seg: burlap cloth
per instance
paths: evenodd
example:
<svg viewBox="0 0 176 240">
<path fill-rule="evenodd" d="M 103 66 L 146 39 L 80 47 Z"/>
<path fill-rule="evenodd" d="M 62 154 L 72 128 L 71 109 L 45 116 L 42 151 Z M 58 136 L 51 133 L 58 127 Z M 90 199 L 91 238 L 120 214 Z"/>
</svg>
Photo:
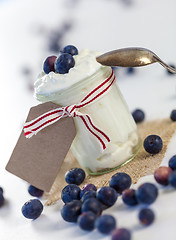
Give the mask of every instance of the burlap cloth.
<svg viewBox="0 0 176 240">
<path fill-rule="evenodd" d="M 153 134 L 159 135 L 163 141 L 163 148 L 159 154 L 153 155 L 146 152 L 142 146 L 140 151 L 134 159 L 125 165 L 118 169 L 106 174 L 97 176 L 93 176 L 87 175 L 85 180 L 83 184 L 91 183 L 95 184 L 97 188 L 108 185 L 111 176 L 118 172 L 124 172 L 130 175 L 133 183 L 137 183 L 138 180 L 143 176 L 149 175 L 153 173 L 160 165 L 166 151 L 169 142 L 176 129 L 176 122 L 174 122 L 169 119 L 164 119 L 160 120 L 157 120 L 149 122 L 145 122 L 138 124 L 138 128 L 139 134 L 143 142 L 146 136 Z M 67 185 L 64 178 L 65 173 L 71 168 L 76 167 L 80 167 L 73 155 L 70 150 L 69 151 L 62 166 L 56 179 L 49 193 L 44 193 L 44 198 L 47 199 L 45 205 L 50 205 L 56 202 L 60 197 L 61 192 L 64 186 Z"/>
</svg>

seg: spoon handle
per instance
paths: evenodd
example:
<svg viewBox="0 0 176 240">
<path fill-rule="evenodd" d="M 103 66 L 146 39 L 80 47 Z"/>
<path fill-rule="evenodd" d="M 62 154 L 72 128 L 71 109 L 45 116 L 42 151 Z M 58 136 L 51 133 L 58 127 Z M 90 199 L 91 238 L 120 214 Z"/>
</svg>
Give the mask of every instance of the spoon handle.
<svg viewBox="0 0 176 240">
<path fill-rule="evenodd" d="M 160 64 L 165 68 L 171 72 L 175 74 L 176 74 L 176 69 L 170 66 L 164 62 L 156 55 L 154 57 L 159 64 Z"/>
</svg>

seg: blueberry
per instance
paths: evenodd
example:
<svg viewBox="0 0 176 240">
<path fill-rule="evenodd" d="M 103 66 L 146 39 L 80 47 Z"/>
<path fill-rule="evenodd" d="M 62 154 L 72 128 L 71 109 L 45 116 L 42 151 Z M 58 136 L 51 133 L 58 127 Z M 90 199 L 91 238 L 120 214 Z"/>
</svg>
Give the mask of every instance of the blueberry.
<svg viewBox="0 0 176 240">
<path fill-rule="evenodd" d="M 73 68 L 75 64 L 75 60 L 74 60 L 73 56 L 67 53 L 64 53 L 60 55 L 55 61 L 55 70 L 57 73 L 64 74 L 69 72 L 70 68 Z"/>
<path fill-rule="evenodd" d="M 129 206 L 134 206 L 138 204 L 138 202 L 136 196 L 136 191 L 133 189 L 127 189 L 123 191 L 122 194 L 122 199 L 125 204 Z"/>
<path fill-rule="evenodd" d="M 109 183 L 109 186 L 113 188 L 120 194 L 126 189 L 130 188 L 131 184 L 132 180 L 131 182 L 131 178 L 128 174 L 121 172 L 119 173 L 117 173 L 112 176 Z"/>
<path fill-rule="evenodd" d="M 148 204 L 152 204 L 156 199 L 158 195 L 158 191 L 157 187 L 154 184 L 150 183 L 145 183 L 141 185 L 140 185 L 136 192 L 136 196 L 137 200 L 139 203 Z"/>
<path fill-rule="evenodd" d="M 0 206 L 1 208 L 4 204 L 5 200 L 2 193 L 0 193 Z"/>
<path fill-rule="evenodd" d="M 99 230 L 98 231 L 104 234 L 108 234 L 112 232 L 116 227 L 116 220 L 113 216 L 105 214 L 105 215 L 102 216 L 96 219 L 95 223 L 95 227 Z"/>
<path fill-rule="evenodd" d="M 171 75 L 174 74 L 174 73 L 169 70 L 167 70 L 167 73 Z M 176 69 L 175 65 L 171 64 L 169 66 Z"/>
<path fill-rule="evenodd" d="M 85 212 L 90 211 L 97 215 L 97 216 L 101 215 L 102 211 L 102 207 L 101 204 L 97 199 L 93 198 L 91 198 L 87 199 L 87 200 L 83 202 L 82 207 L 82 212 Z"/>
<path fill-rule="evenodd" d="M 170 173 L 171 175 L 172 169 L 169 167 L 162 166 L 155 170 L 154 175 L 155 180 L 160 184 L 162 185 L 166 185 L 164 186 L 168 185 L 168 180 Z"/>
<path fill-rule="evenodd" d="M 170 174 L 170 175 L 168 180 L 170 185 L 175 188 L 176 188 L 176 170 L 174 171 Z"/>
<path fill-rule="evenodd" d="M 40 200 L 36 199 L 32 199 L 34 200 L 30 200 L 23 205 L 22 209 L 22 213 L 24 216 L 25 217 L 29 219 L 34 219 L 38 218 L 41 214 L 43 210 L 43 205 Z"/>
<path fill-rule="evenodd" d="M 3 194 L 3 189 L 4 188 L 0 187 L 0 194 Z"/>
<path fill-rule="evenodd" d="M 111 240 L 131 240 L 131 233 L 128 229 L 122 228 L 117 228 L 119 229 L 115 229 L 112 233 L 112 237 Z"/>
<path fill-rule="evenodd" d="M 97 217 L 93 212 L 89 211 L 85 212 L 83 212 L 78 218 L 77 222 L 80 228 L 87 231 L 92 231 L 95 227 L 95 221 Z"/>
<path fill-rule="evenodd" d="M 148 225 L 152 224 L 155 218 L 155 214 L 154 214 L 153 210 L 152 210 L 148 208 L 142 208 L 144 209 L 140 210 L 138 217 L 140 221 L 142 224 L 147 226 Z"/>
<path fill-rule="evenodd" d="M 82 202 L 79 200 L 74 200 L 70 202 L 65 204 L 61 210 L 61 215 L 64 220 L 68 222 L 77 222 L 77 220 L 80 214 L 81 214 L 81 210 Z"/>
<path fill-rule="evenodd" d="M 140 109 L 137 109 L 133 111 L 132 114 L 133 117 L 136 123 L 139 123 L 143 121 L 145 117 L 145 113 Z"/>
<path fill-rule="evenodd" d="M 169 167 L 174 170 L 176 170 L 176 155 L 175 155 L 171 157 L 169 161 Z"/>
<path fill-rule="evenodd" d="M 96 191 L 87 191 L 89 192 L 85 192 L 82 197 L 81 199 L 83 202 L 88 199 L 91 198 L 96 198 Z"/>
<path fill-rule="evenodd" d="M 56 59 L 56 56 L 49 56 L 49 58 L 48 56 L 44 62 L 43 67 L 44 72 L 47 74 L 52 71 L 55 72 L 54 64 Z"/>
<path fill-rule="evenodd" d="M 170 117 L 172 121 L 176 121 L 176 110 L 175 109 L 171 111 Z"/>
<path fill-rule="evenodd" d="M 97 198 L 100 202 L 108 207 L 111 207 L 116 202 L 117 198 L 117 193 L 115 189 L 111 187 L 103 186 L 105 187 L 100 188 L 97 193 Z"/>
<path fill-rule="evenodd" d="M 43 194 L 43 190 L 41 190 L 32 185 L 29 185 L 28 190 L 29 194 L 35 197 L 41 197 Z"/>
<path fill-rule="evenodd" d="M 92 191 L 97 191 L 97 189 L 95 185 L 93 184 L 87 184 L 85 185 L 84 185 L 80 193 L 80 197 L 82 198 L 82 196 L 83 196 L 85 192 Z"/>
<path fill-rule="evenodd" d="M 144 149 L 149 153 L 153 154 L 157 154 L 158 153 L 162 150 L 163 144 L 161 137 L 157 135 L 150 135 L 146 137 L 143 144 L 144 145 Z"/>
<path fill-rule="evenodd" d="M 84 180 L 86 175 L 84 170 L 80 168 L 73 168 L 66 172 L 65 177 L 65 181 L 69 184 L 73 184 L 80 185 Z"/>
<path fill-rule="evenodd" d="M 61 198 L 65 204 L 66 203 L 67 203 L 73 200 L 80 200 L 80 189 L 77 185 L 73 184 L 71 184 L 66 186 L 65 186 L 62 191 L 61 194 Z"/>
<path fill-rule="evenodd" d="M 73 56 L 74 55 L 78 55 L 78 50 L 75 46 L 71 45 L 67 45 L 66 48 L 65 46 L 62 52 L 65 53 L 71 54 Z"/>
<path fill-rule="evenodd" d="M 135 72 L 135 68 L 133 67 L 128 67 L 127 70 L 127 74 L 134 74 Z"/>
</svg>

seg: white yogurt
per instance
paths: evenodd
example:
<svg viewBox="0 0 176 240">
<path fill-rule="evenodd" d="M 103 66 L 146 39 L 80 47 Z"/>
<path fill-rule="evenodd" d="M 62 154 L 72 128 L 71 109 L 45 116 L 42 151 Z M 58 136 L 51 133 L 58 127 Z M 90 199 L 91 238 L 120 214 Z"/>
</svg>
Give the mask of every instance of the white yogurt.
<svg viewBox="0 0 176 240">
<path fill-rule="evenodd" d="M 88 49 L 84 49 L 80 51 L 79 50 L 79 55 L 77 55 L 73 56 L 75 61 L 75 66 L 69 70 L 69 73 L 63 74 L 62 74 L 51 72 L 49 74 L 45 74 L 44 72 L 41 73 L 38 78 L 34 84 L 35 92 L 36 95 L 39 94 L 48 96 L 52 93 L 71 87 L 74 84 L 82 80 L 83 79 L 88 77 L 92 75 L 100 69 L 103 66 L 96 61 L 96 56 L 100 55 L 100 53 L 99 52 L 89 51 Z"/>
<path fill-rule="evenodd" d="M 81 166 L 91 172 L 105 171 L 107 169 L 112 169 L 122 164 L 127 161 L 135 155 L 139 141 L 136 125 L 131 115 L 120 91 L 117 85 L 113 84 L 108 92 L 106 93 L 100 98 L 94 102 L 80 109 L 79 111 L 90 115 L 95 125 L 106 133 L 110 137 L 111 141 L 105 151 L 102 153 L 101 147 L 96 137 L 93 136 L 87 129 L 81 120 L 77 116 L 74 120 L 77 132 L 76 136 L 72 144 L 71 149 Z M 44 102 L 51 101 L 62 106 L 79 103 L 84 97 L 88 93 L 105 79 L 108 78 L 111 73 L 111 67 L 105 67 L 96 62 L 96 57 L 99 53 L 86 50 L 81 50 L 78 55 L 74 57 L 76 62 L 75 66 L 70 70 L 68 74 L 58 74 L 52 72 L 48 74 L 41 74 L 35 84 L 35 95 L 38 100 Z"/>
</svg>

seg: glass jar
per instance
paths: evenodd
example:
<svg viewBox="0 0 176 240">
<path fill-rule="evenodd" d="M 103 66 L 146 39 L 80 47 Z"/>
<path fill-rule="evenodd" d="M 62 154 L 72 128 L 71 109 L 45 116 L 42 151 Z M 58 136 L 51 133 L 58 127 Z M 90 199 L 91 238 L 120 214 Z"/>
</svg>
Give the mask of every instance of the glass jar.
<svg viewBox="0 0 176 240">
<path fill-rule="evenodd" d="M 123 165 L 134 158 L 140 147 L 140 141 L 138 135 L 136 124 L 116 83 L 114 83 L 107 92 L 95 101 L 79 110 L 82 113 L 90 115 L 95 125 L 110 137 L 111 140 L 106 149 L 102 152 L 101 146 L 94 135 L 89 132 L 78 116 L 73 118 L 76 128 L 77 134 L 71 146 L 71 150 L 79 163 L 89 174 L 102 174 L 110 171 Z M 109 67 L 102 66 L 98 71 L 89 77 L 86 78 L 67 88 L 51 94 L 47 96 L 37 96 L 37 99 L 42 102 L 51 101 L 61 106 L 65 106 L 79 103 L 90 91 L 101 83 L 110 76 L 112 69 Z"/>
</svg>

